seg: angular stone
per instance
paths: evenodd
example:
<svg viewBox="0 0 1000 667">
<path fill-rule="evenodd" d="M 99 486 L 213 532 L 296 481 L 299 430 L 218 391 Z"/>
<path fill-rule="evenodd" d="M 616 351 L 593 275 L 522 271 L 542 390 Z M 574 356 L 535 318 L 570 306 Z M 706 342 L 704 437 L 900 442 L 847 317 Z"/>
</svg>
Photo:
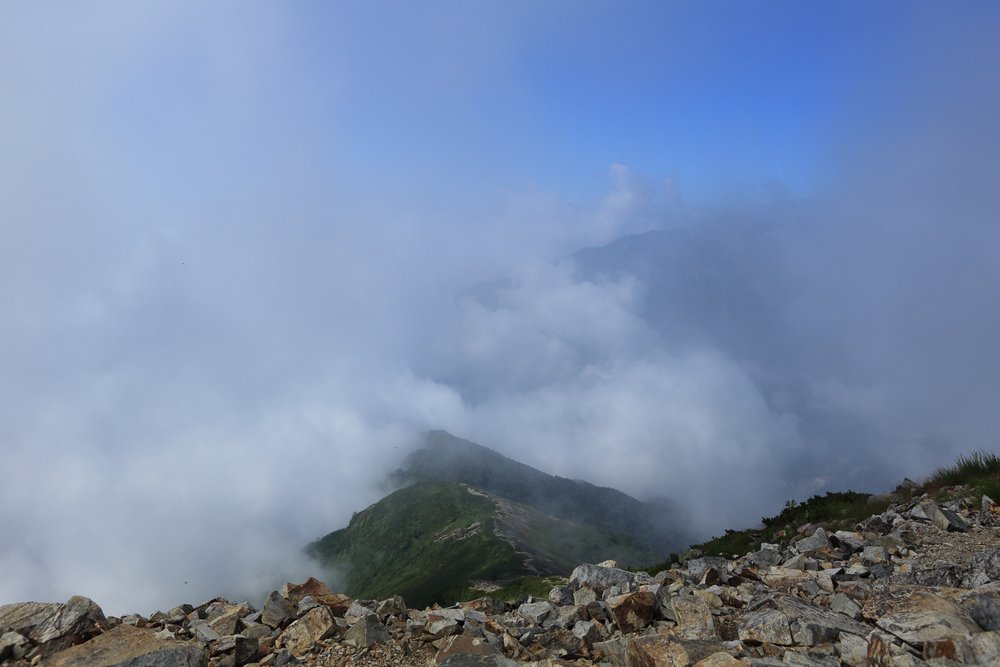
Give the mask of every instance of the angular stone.
<svg viewBox="0 0 1000 667">
<path fill-rule="evenodd" d="M 861 609 L 852 599 L 842 593 L 838 593 L 830 598 L 830 609 L 835 612 L 843 614 L 855 620 L 860 620 L 862 616 Z"/>
<path fill-rule="evenodd" d="M 652 620 L 656 613 L 657 607 L 656 597 L 650 592 L 635 592 L 613 597 L 607 600 L 608 607 L 615 624 L 622 633 L 636 632 L 647 626 Z"/>
<path fill-rule="evenodd" d="M 518 667 L 522 664 L 501 655 L 479 655 L 457 654 L 448 657 L 438 664 L 439 667 Z"/>
<path fill-rule="evenodd" d="M 956 603 L 929 592 L 919 591 L 897 605 L 875 622 L 878 627 L 915 646 L 920 646 L 924 643 L 977 632 L 981 630 L 965 610 Z"/>
<path fill-rule="evenodd" d="M 256 661 L 260 651 L 259 643 L 256 639 L 240 636 L 236 636 L 233 652 L 234 661 L 238 667 Z"/>
<path fill-rule="evenodd" d="M 461 626 L 459 622 L 452 618 L 441 618 L 426 625 L 426 632 L 436 638 L 440 638 L 456 634 L 459 632 Z"/>
<path fill-rule="evenodd" d="M 391 616 L 400 618 L 406 615 L 407 609 L 403 598 L 397 595 L 390 598 L 380 601 L 377 607 L 376 612 L 379 617 L 384 620 Z"/>
<path fill-rule="evenodd" d="M 86 642 L 57 653 L 45 662 L 45 667 L 206 667 L 208 660 L 208 651 L 202 646 L 194 642 L 186 642 L 156 638 L 151 630 L 142 629 L 127 625 L 119 625 Z"/>
<path fill-rule="evenodd" d="M 557 607 L 554 614 L 549 617 L 545 623 L 546 626 L 553 626 L 567 628 L 574 626 L 577 622 L 582 621 L 587 619 L 586 607 L 571 605 L 567 606 Z"/>
<path fill-rule="evenodd" d="M 554 609 L 552 605 L 548 602 L 542 601 L 543 602 L 528 603 L 520 605 L 517 611 L 518 615 L 533 624 L 539 625 L 551 615 Z"/>
<path fill-rule="evenodd" d="M 375 615 L 370 614 L 363 617 L 353 624 L 344 636 L 344 641 L 352 643 L 358 646 L 368 647 L 375 643 L 383 643 L 389 641 L 389 636 L 385 627 Z"/>
<path fill-rule="evenodd" d="M 910 510 L 910 517 L 916 519 L 930 522 L 942 530 L 960 531 L 964 531 L 968 529 L 968 523 L 953 511 L 947 510 L 943 510 L 932 500 L 926 500 L 919 503 Z"/>
<path fill-rule="evenodd" d="M 723 644 L 718 641 L 685 639 L 666 635 L 649 635 L 632 639 L 627 643 L 626 656 L 629 667 L 688 667 L 719 652 L 726 652 Z"/>
<path fill-rule="evenodd" d="M 727 582 L 727 577 L 729 562 L 726 558 L 715 556 L 709 556 L 688 560 L 686 566 L 689 578 L 700 582 L 705 575 L 707 570 L 714 569 L 719 576 L 722 583 Z"/>
<path fill-rule="evenodd" d="M 985 665 L 996 665 L 1000 658 L 1000 632 L 991 631 L 974 634 L 969 640 L 969 646 L 971 650 L 973 658 L 970 664 Z"/>
<path fill-rule="evenodd" d="M 238 607 L 235 607 L 230 610 L 209 621 L 208 624 L 214 631 L 223 636 L 236 634 L 240 623 L 240 619 L 242 610 Z"/>
<path fill-rule="evenodd" d="M 353 601 L 345 613 L 345 618 L 352 623 L 357 619 L 370 614 L 375 614 L 379 603 L 375 600 L 365 599 L 359 599 Z"/>
<path fill-rule="evenodd" d="M 549 658 L 558 658 L 575 656 L 584 648 L 585 644 L 583 640 L 570 631 L 564 628 L 554 627 L 535 637 L 537 644 L 544 649 Z"/>
<path fill-rule="evenodd" d="M 574 603 L 574 592 L 569 586 L 555 586 L 550 591 L 548 595 L 548 601 L 552 604 L 556 606 L 566 605 Z"/>
<path fill-rule="evenodd" d="M 758 551 L 750 553 L 747 557 L 750 563 L 754 568 L 761 569 L 779 565 L 782 560 L 782 555 L 779 550 L 771 549 L 762 549 Z"/>
<path fill-rule="evenodd" d="M 299 619 L 289 625 L 282 634 L 280 638 L 284 646 L 297 658 L 307 652 L 319 641 L 330 636 L 337 631 L 334 615 L 326 607 L 317 607 L 310 610 Z"/>
<path fill-rule="evenodd" d="M 603 640 L 607 636 L 600 624 L 594 621 L 578 621 L 573 627 L 572 631 L 574 635 L 580 638 L 589 646 L 596 642 Z"/>
<path fill-rule="evenodd" d="M 38 654 L 44 657 L 73 645 L 81 643 L 99 633 L 108 623 L 100 607 L 87 597 L 73 596 L 65 603 L 37 603 L 33 602 L 17 603 L 0 606 L 0 631 L 14 631 L 41 645 Z"/>
<path fill-rule="evenodd" d="M 838 530 L 830 537 L 831 541 L 835 543 L 839 546 L 851 552 L 861 551 L 865 545 L 865 541 L 863 536 L 856 532 Z"/>
<path fill-rule="evenodd" d="M 334 616 L 339 617 L 344 617 L 353 603 L 352 599 L 345 595 L 337 593 L 327 595 L 314 596 L 314 599 L 320 604 L 330 609 Z"/>
<path fill-rule="evenodd" d="M 739 659 L 728 653 L 719 651 L 695 663 L 693 667 L 751 667 L 752 663 L 746 660 Z"/>
<path fill-rule="evenodd" d="M 585 606 L 591 602 L 598 600 L 598 594 L 593 589 L 588 586 L 584 585 L 573 592 L 573 603 L 577 605 L 581 605 Z"/>
<path fill-rule="evenodd" d="M 742 641 L 755 644 L 791 645 L 793 641 L 788 618 L 782 611 L 776 608 L 767 606 L 761 606 L 746 612 L 740 617 L 738 624 L 738 638 Z"/>
<path fill-rule="evenodd" d="M 868 643 L 866 639 L 850 633 L 842 633 L 835 647 L 841 662 L 852 667 L 867 667 L 868 663 L 867 655 Z"/>
<path fill-rule="evenodd" d="M 981 586 L 991 582 L 1000 580 L 1000 548 L 995 548 L 982 551 L 973 556 L 969 570 L 963 578 L 962 585 L 971 588 Z"/>
<path fill-rule="evenodd" d="M 593 643 L 592 652 L 595 662 L 600 661 L 610 664 L 613 667 L 627 667 L 627 645 L 630 640 L 627 638 L 619 637 L 617 638 Z"/>
<path fill-rule="evenodd" d="M 678 626 L 676 632 L 682 637 L 689 639 L 717 639 L 716 630 L 710 607 L 701 597 L 693 596 L 679 596 L 672 598 L 671 605 Z"/>
<path fill-rule="evenodd" d="M 18 660 L 24 657 L 30 647 L 29 640 L 18 632 L 8 631 L 0 635 L 0 662 L 9 658 Z"/>
<path fill-rule="evenodd" d="M 306 596 L 310 596 L 317 600 L 321 596 L 333 594 L 325 583 L 313 577 L 309 577 L 306 581 L 300 584 L 286 583 L 282 588 L 280 594 L 292 604 L 297 605 Z"/>
<path fill-rule="evenodd" d="M 199 619 L 190 622 L 188 626 L 188 630 L 193 638 L 203 642 L 211 642 L 221 639 L 221 635 L 212 628 L 206 620 Z"/>
<path fill-rule="evenodd" d="M 567 585 L 575 590 L 585 585 L 591 587 L 598 595 L 606 589 L 618 585 L 628 585 L 634 580 L 635 574 L 619 569 L 586 564 L 576 567 L 571 574 Z"/>
<path fill-rule="evenodd" d="M 795 547 L 799 553 L 808 553 L 829 547 L 831 544 L 826 532 L 823 528 L 817 528 L 815 532 L 810 536 L 797 541 Z"/>
<path fill-rule="evenodd" d="M 1000 602 L 989 596 L 981 594 L 975 594 L 968 603 L 968 609 L 971 617 L 983 630 L 987 631 L 1000 630 Z"/>
<path fill-rule="evenodd" d="M 297 608 L 285 599 L 276 591 L 272 591 L 265 600 L 262 610 L 261 618 L 261 622 L 273 628 L 279 628 L 293 621 L 297 616 Z"/>
<path fill-rule="evenodd" d="M 462 635 L 448 637 L 433 659 L 433 664 L 440 665 L 454 656 L 478 656 L 497 655 L 499 651 L 484 638 L 478 638 Z"/>
<path fill-rule="evenodd" d="M 789 595 L 775 594 L 759 600 L 742 618 L 739 634 L 740 640 L 786 645 L 794 644 L 808 646 L 837 641 L 844 632 L 862 636 L 868 635 L 868 627 L 845 616 Z"/>
</svg>

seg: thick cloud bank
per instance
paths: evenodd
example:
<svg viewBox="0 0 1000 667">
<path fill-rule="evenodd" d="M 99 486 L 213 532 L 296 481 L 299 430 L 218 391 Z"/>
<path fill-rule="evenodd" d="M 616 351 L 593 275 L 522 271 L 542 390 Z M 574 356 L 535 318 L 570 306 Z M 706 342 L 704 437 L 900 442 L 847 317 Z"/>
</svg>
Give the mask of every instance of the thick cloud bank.
<svg viewBox="0 0 1000 667">
<path fill-rule="evenodd" d="M 310 571 L 299 550 L 380 496 L 376 483 L 429 428 L 443 428 L 552 473 L 617 487 L 639 497 L 667 496 L 684 507 L 699 535 L 755 521 L 789 499 L 847 486 L 877 491 L 975 448 L 996 448 L 1000 386 L 1000 187 L 999 91 L 992 81 L 1000 54 L 986 23 L 917 21 L 892 60 L 854 91 L 857 101 L 895 99 L 832 111 L 828 175 L 810 197 L 792 197 L 775 181 L 697 200 L 683 197 L 683 174 L 663 180 L 614 164 L 596 191 L 572 203 L 543 187 L 507 191 L 396 187 L 393 164 L 374 167 L 353 149 L 343 110 L 358 75 L 346 65 L 313 69 L 289 56 L 297 25 L 274 6 L 227 8 L 206 16 L 174 6 L 51 8 L 34 4 L 4 9 L 0 27 L 0 82 L 9 93 L 0 111 L 0 454 L 0 602 L 90 595 L 110 612 L 149 611 L 216 595 L 251 596 Z M 443 89 L 472 85 L 482 70 L 443 72 L 432 49 L 425 79 L 407 84 L 415 106 L 461 115 Z M 477 41 L 486 68 L 510 45 Z M 474 114 L 451 127 L 459 138 L 474 131 Z M 427 153 L 428 171 L 448 170 Z M 515 18 L 495 29 L 509 38 Z"/>
</svg>

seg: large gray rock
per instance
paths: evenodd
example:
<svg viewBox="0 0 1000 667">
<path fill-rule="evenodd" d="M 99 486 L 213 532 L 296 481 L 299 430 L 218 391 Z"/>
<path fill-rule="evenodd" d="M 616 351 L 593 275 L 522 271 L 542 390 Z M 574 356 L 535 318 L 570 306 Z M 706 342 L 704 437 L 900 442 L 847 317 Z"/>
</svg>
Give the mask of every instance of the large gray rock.
<svg viewBox="0 0 1000 667">
<path fill-rule="evenodd" d="M 931 592 L 920 591 L 903 600 L 876 621 L 876 626 L 914 646 L 921 646 L 926 643 L 966 634 L 976 633 L 981 631 L 968 612 L 956 603 Z"/>
<path fill-rule="evenodd" d="M 674 617 L 678 625 L 676 631 L 679 636 L 689 639 L 716 639 L 717 635 L 711 609 L 703 598 L 693 595 L 675 596 L 671 601 L 671 605 Z"/>
<path fill-rule="evenodd" d="M 962 585 L 971 588 L 981 586 L 994 581 L 1000 581 L 1000 548 L 995 548 L 982 551 L 973 557 L 968 571 L 963 578 Z"/>
<path fill-rule="evenodd" d="M 962 517 L 953 511 L 941 508 L 932 500 L 926 500 L 919 503 L 909 511 L 910 517 L 919 520 L 927 521 L 933 524 L 942 530 L 959 531 L 964 531 L 968 529 L 969 525 Z"/>
<path fill-rule="evenodd" d="M 205 667 L 208 662 L 208 650 L 197 642 L 186 642 L 156 638 L 151 630 L 125 625 L 119 625 L 85 643 L 75 646 L 56 654 L 44 662 L 45 667 Z"/>
<path fill-rule="evenodd" d="M 604 567 L 596 565 L 585 564 L 577 567 L 572 572 L 567 585 L 574 590 L 587 585 L 598 594 L 613 586 L 627 586 L 634 581 L 635 574 L 618 568 Z"/>
<path fill-rule="evenodd" d="M 667 635 L 650 635 L 631 639 L 627 644 L 626 655 L 628 667 L 687 667 L 706 659 L 719 652 L 728 652 L 723 644 L 718 641 L 685 639 Z"/>
<path fill-rule="evenodd" d="M 541 601 L 542 602 L 527 603 L 520 605 L 517 610 L 517 614 L 532 624 L 539 625 L 549 617 L 554 612 L 554 607 L 549 602 Z"/>
<path fill-rule="evenodd" d="M 772 594 L 754 603 L 742 617 L 739 624 L 739 638 L 744 641 L 782 645 L 812 646 L 829 642 L 836 642 L 843 632 L 865 637 L 870 628 L 846 616 L 810 603 L 797 597 L 780 594 Z"/>
<path fill-rule="evenodd" d="M 358 646 L 368 647 L 375 643 L 383 643 L 389 641 L 389 636 L 384 626 L 375 614 L 370 614 L 364 616 L 353 624 L 344 636 L 344 641 L 352 643 Z"/>
<path fill-rule="evenodd" d="M 795 544 L 797 551 L 803 554 L 808 553 L 829 547 L 831 544 L 828 536 L 826 532 L 823 528 L 817 528 L 811 536 L 798 540 Z"/>
<path fill-rule="evenodd" d="M 281 636 L 283 644 L 294 656 L 298 657 L 309 651 L 317 642 L 330 636 L 336 631 L 336 623 L 333 615 L 326 607 L 317 607 L 310 610 L 301 618 L 290 624 Z"/>
<path fill-rule="evenodd" d="M 1000 630 L 1000 603 L 992 597 L 982 594 L 978 594 L 970 599 L 968 608 L 971 617 L 982 629 L 987 631 Z"/>
<path fill-rule="evenodd" d="M 107 624 L 107 620 L 99 606 L 87 597 L 73 596 L 65 604 L 31 602 L 17 603 L 0 606 L 0 632 L 14 631 L 41 645 L 40 655 L 45 656 L 83 642 L 99 633 Z"/>
<path fill-rule="evenodd" d="M 265 600 L 262 610 L 261 617 L 261 622 L 273 628 L 279 628 L 293 621 L 297 616 L 297 607 L 284 598 L 276 591 L 272 591 Z"/>
<path fill-rule="evenodd" d="M 636 592 L 612 597 L 606 601 L 611 615 L 616 625 L 621 632 L 626 633 L 636 632 L 646 627 L 652 620 L 656 613 L 657 607 L 656 597 L 651 592 Z"/>
<path fill-rule="evenodd" d="M 499 651 L 485 639 L 481 637 L 473 637 L 465 635 L 458 635 L 442 640 L 438 651 L 433 660 L 433 665 L 450 664 L 463 664 L 460 657 L 485 656 L 499 655 Z"/>
<path fill-rule="evenodd" d="M 19 633 L 14 631 L 8 631 L 0 635 L 0 662 L 9 658 L 18 660 L 24 657 L 30 647 L 28 639 Z"/>
<path fill-rule="evenodd" d="M 705 575 L 708 570 L 715 570 L 720 576 L 723 583 L 727 580 L 729 561 L 725 558 L 714 556 L 709 556 L 687 560 L 686 566 L 689 578 L 696 580 L 701 580 Z"/>
</svg>

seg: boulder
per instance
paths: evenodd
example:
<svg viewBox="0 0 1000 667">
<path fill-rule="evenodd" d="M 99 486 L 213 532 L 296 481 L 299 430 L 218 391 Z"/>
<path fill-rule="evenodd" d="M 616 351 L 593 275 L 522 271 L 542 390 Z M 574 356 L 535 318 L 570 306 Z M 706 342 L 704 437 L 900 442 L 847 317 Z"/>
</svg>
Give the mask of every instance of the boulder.
<svg viewBox="0 0 1000 667">
<path fill-rule="evenodd" d="M 815 530 L 811 536 L 799 540 L 795 543 L 795 547 L 798 552 L 804 554 L 827 548 L 831 546 L 830 540 L 825 530 L 821 527 Z"/>
<path fill-rule="evenodd" d="M 309 651 L 317 642 L 330 636 L 336 632 L 336 625 L 334 615 L 326 607 L 317 607 L 310 610 L 299 619 L 290 624 L 285 630 L 280 637 L 283 644 L 294 656 L 298 657 Z"/>
<path fill-rule="evenodd" d="M 29 640 L 18 632 L 8 631 L 0 635 L 0 661 L 5 661 L 8 657 L 18 661 L 25 656 L 30 647 Z"/>
<path fill-rule="evenodd" d="M 73 596 L 65 604 L 31 602 L 11 604 L 0 606 L 0 632 L 13 631 L 40 645 L 39 655 L 45 656 L 86 641 L 108 626 L 108 622 L 99 606 L 87 597 Z"/>
<path fill-rule="evenodd" d="M 383 643 L 389 641 L 389 636 L 384 625 L 375 615 L 370 614 L 364 616 L 352 625 L 344 637 L 344 641 L 359 646 L 368 647 L 375 643 Z"/>
<path fill-rule="evenodd" d="M 982 594 L 975 594 L 968 602 L 968 609 L 971 617 L 983 630 L 988 631 L 1000 630 L 1000 603 L 995 598 Z"/>
<path fill-rule="evenodd" d="M 396 617 L 401 617 L 405 616 L 407 612 L 407 608 L 402 597 L 397 595 L 390 598 L 380 601 L 376 609 L 376 613 L 383 621 L 391 616 Z"/>
<path fill-rule="evenodd" d="M 208 651 L 198 643 L 156 638 L 152 630 L 142 629 L 127 625 L 119 625 L 86 642 L 65 650 L 51 657 L 44 663 L 46 667 L 206 667 L 208 660 Z"/>
<path fill-rule="evenodd" d="M 612 597 L 606 601 L 611 615 L 616 625 L 621 632 L 626 633 L 636 632 L 646 627 L 652 620 L 656 613 L 657 607 L 656 597 L 651 592 L 636 592 Z"/>
<path fill-rule="evenodd" d="M 310 576 L 306 581 L 300 584 L 287 583 L 281 588 L 280 595 L 292 604 L 297 605 L 306 596 L 310 596 L 317 600 L 321 596 L 334 594 L 322 581 Z"/>
<path fill-rule="evenodd" d="M 988 583 L 1000 580 L 1000 547 L 981 551 L 973 556 L 968 572 L 964 574 L 962 583 L 965 587 L 972 588 L 984 585 Z"/>
<path fill-rule="evenodd" d="M 753 604 L 742 618 L 739 627 L 739 639 L 749 642 L 809 646 L 837 641 L 843 632 L 865 637 L 869 631 L 868 627 L 846 616 L 808 602 L 797 597 L 781 594 L 771 594 Z"/>
<path fill-rule="evenodd" d="M 925 643 L 965 634 L 980 632 L 981 630 L 966 610 L 953 601 L 927 591 L 918 591 L 896 605 L 876 621 L 876 625 L 883 630 L 914 646 L 920 647 Z"/>
<path fill-rule="evenodd" d="M 695 558 L 687 561 L 686 567 L 689 579 L 696 581 L 701 581 L 709 569 L 715 570 L 722 583 L 726 583 L 729 561 L 725 558 L 714 556 Z"/>
<path fill-rule="evenodd" d="M 720 641 L 685 639 L 667 635 L 650 635 L 629 640 L 626 647 L 626 656 L 628 667 L 688 667 L 720 652 L 729 653 Z"/>
<path fill-rule="evenodd" d="M 579 654 L 585 645 L 584 641 L 572 632 L 564 628 L 554 627 L 536 636 L 535 641 L 546 653 L 551 658 L 571 657 Z"/>
<path fill-rule="evenodd" d="M 628 586 L 634 580 L 635 574 L 621 569 L 588 564 L 576 567 L 571 574 L 567 585 L 574 590 L 586 585 L 599 594 L 613 586 Z"/>
<path fill-rule="evenodd" d="M 458 656 L 483 656 L 498 655 L 498 650 L 483 638 L 479 638 L 462 635 L 446 638 L 434 658 L 433 665 L 440 665 L 452 658 Z M 457 658 L 451 664 L 456 664 L 460 662 Z"/>
<path fill-rule="evenodd" d="M 548 602 L 542 601 L 543 602 L 526 603 L 519 606 L 517 611 L 518 615 L 530 623 L 539 625 L 553 613 L 554 609 L 553 605 Z"/>
<path fill-rule="evenodd" d="M 261 622 L 273 628 L 283 627 L 297 618 L 297 607 L 282 597 L 277 591 L 272 591 L 265 600 L 262 610 L 261 618 Z"/>
<path fill-rule="evenodd" d="M 677 596 L 671 599 L 671 605 L 674 617 L 678 625 L 676 631 L 679 636 L 689 639 L 716 639 L 717 635 L 711 609 L 704 599 L 695 595 L 688 596 Z"/>
</svg>

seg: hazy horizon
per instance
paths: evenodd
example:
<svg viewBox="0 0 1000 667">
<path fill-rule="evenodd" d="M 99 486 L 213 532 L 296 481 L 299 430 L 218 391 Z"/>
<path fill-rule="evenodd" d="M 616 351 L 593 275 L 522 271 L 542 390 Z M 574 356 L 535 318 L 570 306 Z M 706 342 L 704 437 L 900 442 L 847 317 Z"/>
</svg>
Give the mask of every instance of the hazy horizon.
<svg viewBox="0 0 1000 667">
<path fill-rule="evenodd" d="M 701 536 L 754 523 L 789 500 L 843 488 L 881 492 L 974 450 L 998 451 L 1000 376 L 1000 101 L 997 3 L 630 2 L 553 2 L 271 3 L 9 3 L 0 14 L 0 349 L 0 603 L 89 595 L 109 613 L 142 612 L 215 597 L 249 595 L 311 572 L 300 549 L 381 496 L 378 483 L 427 429 L 444 429 L 541 470 L 680 504 Z"/>
</svg>

